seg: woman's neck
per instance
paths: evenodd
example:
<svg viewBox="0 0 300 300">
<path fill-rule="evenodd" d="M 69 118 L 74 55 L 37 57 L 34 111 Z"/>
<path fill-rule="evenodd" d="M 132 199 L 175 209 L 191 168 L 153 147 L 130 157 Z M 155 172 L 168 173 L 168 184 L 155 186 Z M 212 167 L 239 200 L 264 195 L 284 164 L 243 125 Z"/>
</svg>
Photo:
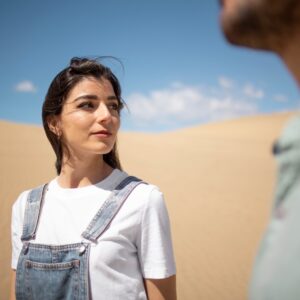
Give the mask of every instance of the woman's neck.
<svg viewBox="0 0 300 300">
<path fill-rule="evenodd" d="M 74 188 L 87 186 L 101 181 L 111 174 L 113 169 L 109 165 L 105 163 L 102 156 L 97 155 L 89 158 L 81 159 L 73 157 L 63 162 L 61 172 L 58 177 L 58 182 L 61 187 L 66 188 Z"/>
</svg>

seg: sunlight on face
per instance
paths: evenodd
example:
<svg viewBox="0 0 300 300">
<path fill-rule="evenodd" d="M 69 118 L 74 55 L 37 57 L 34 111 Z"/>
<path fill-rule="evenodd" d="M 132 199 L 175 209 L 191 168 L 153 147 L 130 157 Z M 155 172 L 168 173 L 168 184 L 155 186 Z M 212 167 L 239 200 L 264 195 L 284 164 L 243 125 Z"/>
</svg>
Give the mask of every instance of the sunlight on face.
<svg viewBox="0 0 300 300">
<path fill-rule="evenodd" d="M 62 133 L 62 139 L 64 144 L 70 151 L 72 155 L 80 156 L 91 155 L 102 155 L 111 151 L 115 143 L 120 124 L 119 110 L 120 104 L 109 81 L 105 79 L 98 80 L 94 78 L 85 78 L 76 85 L 70 92 L 64 104 L 63 109 L 58 121 L 59 126 Z"/>
</svg>

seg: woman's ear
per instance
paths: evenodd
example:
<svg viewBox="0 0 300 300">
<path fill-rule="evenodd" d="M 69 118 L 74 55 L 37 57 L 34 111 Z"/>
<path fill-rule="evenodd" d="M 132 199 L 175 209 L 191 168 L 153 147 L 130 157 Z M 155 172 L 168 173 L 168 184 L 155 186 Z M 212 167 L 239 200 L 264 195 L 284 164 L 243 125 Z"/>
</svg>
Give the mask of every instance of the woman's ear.
<svg viewBox="0 0 300 300">
<path fill-rule="evenodd" d="M 62 133 L 61 129 L 60 124 L 59 116 L 51 115 L 53 116 L 48 116 L 47 121 L 48 126 L 51 132 L 53 133 L 59 138 L 61 137 Z"/>
</svg>

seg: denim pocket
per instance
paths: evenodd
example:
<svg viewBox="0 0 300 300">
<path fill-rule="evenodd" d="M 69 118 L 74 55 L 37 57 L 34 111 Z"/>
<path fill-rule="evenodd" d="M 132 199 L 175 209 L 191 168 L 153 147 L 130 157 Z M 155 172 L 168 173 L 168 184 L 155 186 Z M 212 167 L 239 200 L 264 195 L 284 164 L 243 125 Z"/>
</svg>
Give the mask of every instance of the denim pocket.
<svg viewBox="0 0 300 300">
<path fill-rule="evenodd" d="M 46 263 L 36 262 L 29 260 L 25 260 L 25 289 L 27 297 L 26 299 L 41 299 L 54 300 L 58 299 L 75 300 L 79 297 L 79 274 L 80 260 L 75 260 L 59 263 Z"/>
</svg>

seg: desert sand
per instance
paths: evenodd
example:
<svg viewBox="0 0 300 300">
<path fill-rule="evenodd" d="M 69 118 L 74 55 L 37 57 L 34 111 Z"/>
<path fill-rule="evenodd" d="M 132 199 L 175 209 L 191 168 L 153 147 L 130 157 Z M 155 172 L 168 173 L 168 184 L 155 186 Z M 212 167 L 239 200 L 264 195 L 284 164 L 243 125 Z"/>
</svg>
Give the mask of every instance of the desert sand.
<svg viewBox="0 0 300 300">
<path fill-rule="evenodd" d="M 276 165 L 271 153 L 272 143 L 278 136 L 285 122 L 292 114 L 283 112 L 282 114 L 264 115 L 204 125 L 172 132 L 156 134 L 121 132 L 119 138 L 119 150 L 123 167 L 127 172 L 159 186 L 165 196 L 171 222 L 177 267 L 178 299 L 189 300 L 246 300 L 248 280 L 251 274 L 252 263 L 269 216 L 276 171 Z M 11 245 L 10 240 L 10 222 L 11 206 L 20 192 L 48 181 L 55 175 L 54 156 L 41 127 L 0 121 L 0 136 L 1 140 L 0 151 L 1 172 L 0 189 L 0 221 L 1 243 L 0 266 L 0 299 L 9 299 Z"/>
</svg>

